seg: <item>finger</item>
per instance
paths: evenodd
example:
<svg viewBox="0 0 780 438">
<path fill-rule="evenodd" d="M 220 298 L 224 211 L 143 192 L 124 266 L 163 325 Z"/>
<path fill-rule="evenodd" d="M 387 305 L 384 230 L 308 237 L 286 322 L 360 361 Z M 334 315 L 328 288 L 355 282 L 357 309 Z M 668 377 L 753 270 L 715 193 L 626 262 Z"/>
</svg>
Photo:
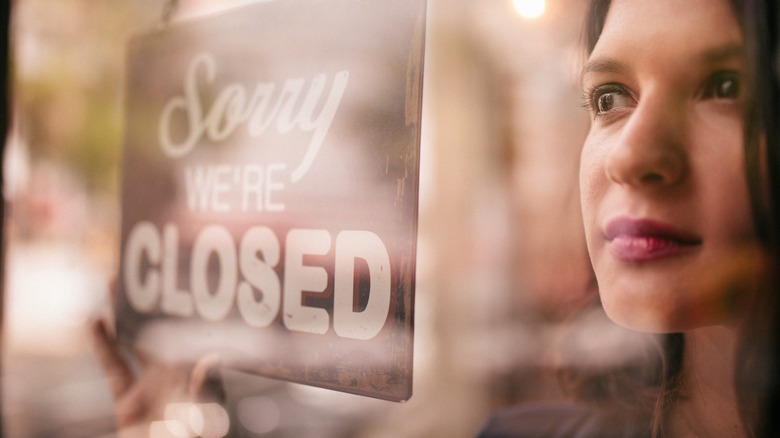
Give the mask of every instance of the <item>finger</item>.
<svg viewBox="0 0 780 438">
<path fill-rule="evenodd" d="M 109 302 L 112 309 L 115 309 L 116 307 L 119 293 L 117 276 L 113 275 L 109 280 Z"/>
<path fill-rule="evenodd" d="M 202 402 L 224 402 L 225 396 L 221 374 L 221 369 L 222 361 L 218 354 L 212 354 L 200 359 L 194 366 L 190 374 L 189 389 L 189 395 L 192 400 L 196 400 Z"/>
<path fill-rule="evenodd" d="M 90 329 L 94 347 L 99 362 L 108 380 L 114 398 L 117 399 L 124 395 L 134 382 L 135 378 L 129 364 L 120 353 L 114 340 L 109 334 L 105 321 L 101 319 L 97 319 L 92 322 Z"/>
</svg>

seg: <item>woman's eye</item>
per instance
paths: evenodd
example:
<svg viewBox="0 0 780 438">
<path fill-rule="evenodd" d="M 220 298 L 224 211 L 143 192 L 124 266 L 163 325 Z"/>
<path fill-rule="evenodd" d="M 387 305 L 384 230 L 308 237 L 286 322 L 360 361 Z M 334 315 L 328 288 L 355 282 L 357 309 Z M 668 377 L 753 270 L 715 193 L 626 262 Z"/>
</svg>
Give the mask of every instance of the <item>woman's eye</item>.
<svg viewBox="0 0 780 438">
<path fill-rule="evenodd" d="M 633 106 L 635 103 L 633 96 L 622 86 L 617 84 L 606 84 L 595 88 L 591 93 L 589 100 L 590 108 L 597 116 L 605 114 L 613 110 L 625 107 Z"/>
<path fill-rule="evenodd" d="M 608 92 L 598 96 L 596 104 L 597 112 L 601 113 L 606 112 L 614 108 L 615 102 L 621 96 L 620 92 Z"/>
<path fill-rule="evenodd" d="M 707 83 L 704 90 L 703 98 L 708 99 L 728 99 L 733 100 L 740 97 L 740 86 L 738 74 L 733 72 L 726 72 L 714 75 Z"/>
</svg>

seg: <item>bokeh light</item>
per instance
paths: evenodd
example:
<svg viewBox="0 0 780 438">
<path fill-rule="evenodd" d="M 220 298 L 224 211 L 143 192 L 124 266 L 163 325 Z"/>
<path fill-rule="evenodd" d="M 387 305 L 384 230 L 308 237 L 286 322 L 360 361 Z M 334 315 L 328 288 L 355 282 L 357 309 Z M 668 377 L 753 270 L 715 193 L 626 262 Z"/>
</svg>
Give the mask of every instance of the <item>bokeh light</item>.
<svg viewBox="0 0 780 438">
<path fill-rule="evenodd" d="M 513 0 L 513 4 L 517 12 L 522 16 L 526 18 L 537 18 L 544 14 L 545 8 L 545 0 Z"/>
</svg>

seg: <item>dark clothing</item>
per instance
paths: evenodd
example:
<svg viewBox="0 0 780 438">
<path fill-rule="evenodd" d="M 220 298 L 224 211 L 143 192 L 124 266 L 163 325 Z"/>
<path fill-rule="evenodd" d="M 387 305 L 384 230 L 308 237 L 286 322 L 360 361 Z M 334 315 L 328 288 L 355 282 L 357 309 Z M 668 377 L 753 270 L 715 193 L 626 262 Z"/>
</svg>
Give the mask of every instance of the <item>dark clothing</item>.
<svg viewBox="0 0 780 438">
<path fill-rule="evenodd" d="M 619 438 L 650 437 L 649 427 L 638 427 L 637 423 L 631 420 L 631 416 L 620 415 L 582 403 L 551 403 L 545 404 L 522 405 L 499 412 L 490 419 L 478 437 L 483 438 L 582 438 L 601 437 L 608 438 L 612 437 Z"/>
</svg>

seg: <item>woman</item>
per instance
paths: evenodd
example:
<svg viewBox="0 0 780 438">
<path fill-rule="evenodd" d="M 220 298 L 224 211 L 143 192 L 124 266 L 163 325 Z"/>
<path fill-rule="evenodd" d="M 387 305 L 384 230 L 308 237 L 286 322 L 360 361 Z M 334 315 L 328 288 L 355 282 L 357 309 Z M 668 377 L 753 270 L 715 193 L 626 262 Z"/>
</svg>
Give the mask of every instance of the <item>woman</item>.
<svg viewBox="0 0 780 438">
<path fill-rule="evenodd" d="M 745 40 L 731 5 L 726 0 L 683 2 L 666 0 L 649 2 L 613 2 L 581 77 L 593 122 L 582 152 L 581 197 L 588 248 L 605 311 L 615 322 L 633 329 L 655 332 L 685 332 L 682 368 L 676 390 L 680 391 L 662 426 L 670 435 L 747 436 L 738 409 L 733 381 L 737 334 L 747 291 L 739 278 L 717 278 L 741 260 L 734 257 L 756 247 L 757 237 L 752 221 L 744 168 L 744 94 L 740 86 L 747 73 Z"/>
<path fill-rule="evenodd" d="M 664 334 L 661 366 L 649 365 L 656 376 L 635 387 L 629 403 L 600 399 L 598 405 L 533 409 L 525 408 L 491 424 L 483 435 L 556 436 L 751 436 L 769 430 L 760 415 L 765 395 L 756 393 L 770 372 L 767 346 L 755 344 L 751 326 L 760 309 L 775 308 L 761 301 L 766 291 L 767 235 L 761 206 L 767 198 L 757 178 L 759 139 L 766 141 L 762 120 L 778 102 L 769 100 L 762 105 L 748 85 L 769 86 L 768 66 L 763 63 L 768 35 L 760 35 L 758 2 L 718 0 L 593 1 L 587 31 L 589 57 L 581 75 L 585 104 L 592 117 L 591 129 L 582 149 L 580 173 L 581 202 L 587 245 L 604 311 L 615 322 L 633 330 Z M 774 326 L 771 309 L 761 320 L 763 331 Z M 753 193 L 748 193 L 747 160 Z M 647 395 L 653 401 L 644 407 L 640 401 Z"/>
</svg>

